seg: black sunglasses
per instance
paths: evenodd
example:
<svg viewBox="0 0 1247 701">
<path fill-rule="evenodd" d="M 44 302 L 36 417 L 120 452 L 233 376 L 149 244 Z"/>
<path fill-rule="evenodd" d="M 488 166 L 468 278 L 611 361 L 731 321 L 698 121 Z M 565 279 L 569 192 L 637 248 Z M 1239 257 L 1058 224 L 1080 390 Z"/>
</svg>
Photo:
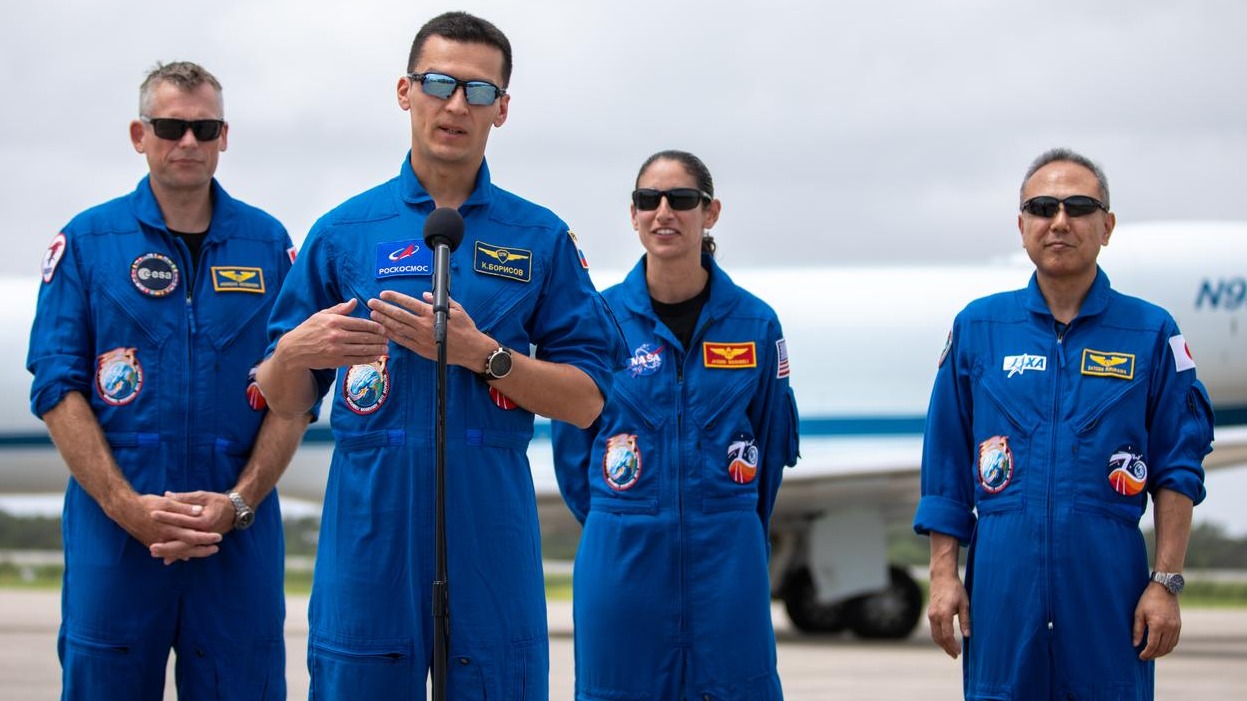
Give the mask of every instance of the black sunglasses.
<svg viewBox="0 0 1247 701">
<path fill-rule="evenodd" d="M 1056 216 L 1059 210 L 1063 207 L 1068 217 L 1072 218 L 1086 216 L 1098 210 L 1108 211 L 1107 207 L 1097 199 L 1082 195 L 1075 195 L 1063 199 L 1047 196 L 1040 196 L 1032 198 L 1023 202 L 1020 209 L 1024 212 L 1042 218 L 1052 218 Z"/>
<path fill-rule="evenodd" d="M 196 140 L 202 142 L 213 141 L 219 137 L 226 122 L 219 119 L 187 120 L 168 118 L 158 118 L 140 117 L 141 121 L 151 125 L 154 133 L 158 138 L 175 141 L 181 140 L 188 129 L 192 131 Z"/>
<path fill-rule="evenodd" d="M 698 188 L 675 188 L 668 190 L 659 190 L 648 188 L 643 188 L 632 191 L 632 201 L 638 210 L 647 211 L 655 210 L 660 206 L 662 198 L 666 197 L 669 207 L 673 210 L 684 211 L 693 209 L 703 202 L 711 202 L 712 196 Z"/>
<path fill-rule="evenodd" d="M 468 104 L 476 106 L 484 106 L 493 104 L 497 99 L 506 94 L 505 90 L 489 82 L 476 80 L 464 81 L 449 75 L 437 73 L 413 73 L 407 75 L 410 80 L 421 83 L 423 93 L 445 100 L 450 99 L 459 86 L 463 86 L 466 100 Z"/>
</svg>

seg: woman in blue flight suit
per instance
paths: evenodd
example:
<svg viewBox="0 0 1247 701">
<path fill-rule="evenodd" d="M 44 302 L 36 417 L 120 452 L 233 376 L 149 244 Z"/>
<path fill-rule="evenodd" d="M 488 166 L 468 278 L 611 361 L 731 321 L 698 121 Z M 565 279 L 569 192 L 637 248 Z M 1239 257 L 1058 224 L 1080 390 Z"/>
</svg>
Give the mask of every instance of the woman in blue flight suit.
<svg viewBox="0 0 1247 701">
<path fill-rule="evenodd" d="M 768 305 L 736 285 L 714 262 L 714 240 L 707 234 L 722 210 L 707 168 L 694 154 L 665 150 L 650 157 L 639 170 L 630 217 L 647 252 L 624 281 L 603 293 L 623 330 L 632 356 L 628 368 L 618 373 L 601 418 L 586 432 L 556 421 L 553 432 L 556 470 L 565 501 L 585 527 L 575 565 L 574 592 L 578 700 L 617 699 L 782 699 L 770 610 L 767 526 L 784 467 L 796 464 L 798 442 L 796 405 L 789 384 L 789 361 L 778 318 Z"/>
</svg>

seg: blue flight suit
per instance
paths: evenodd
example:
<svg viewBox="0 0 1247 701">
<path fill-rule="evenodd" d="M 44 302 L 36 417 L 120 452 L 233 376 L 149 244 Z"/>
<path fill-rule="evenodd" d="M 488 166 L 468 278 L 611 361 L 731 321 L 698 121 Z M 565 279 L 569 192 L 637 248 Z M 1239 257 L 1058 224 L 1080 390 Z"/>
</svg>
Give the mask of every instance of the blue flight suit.
<svg viewBox="0 0 1247 701">
<path fill-rule="evenodd" d="M 332 388 L 332 427 L 336 443 L 327 485 L 309 615 L 309 664 L 312 697 L 319 699 L 423 699 L 432 656 L 431 584 L 434 578 L 435 363 L 392 343 L 388 357 L 373 363 L 315 372 L 321 394 Z M 450 638 L 447 694 L 450 699 L 545 699 L 548 695 L 548 638 L 540 542 L 534 488 L 526 451 L 533 434 L 534 415 L 495 392 L 469 369 L 448 367 L 446 495 Z M 623 354 L 604 302 L 591 285 L 567 225 L 549 211 L 492 185 L 483 162 L 473 192 L 459 209 L 465 221 L 465 239 L 450 258 L 450 297 L 463 305 L 479 329 L 510 349 L 552 362 L 570 364 L 588 373 L 605 395 Z M 272 343 L 317 311 L 355 297 L 361 302 L 355 313 L 366 317 L 366 302 L 389 288 L 418 298 L 431 288 L 432 257 L 422 241 L 423 225 L 436 205 L 405 159 L 398 176 L 345 202 L 315 223 L 269 323 Z"/>
<path fill-rule="evenodd" d="M 576 698 L 580 701 L 781 700 L 770 605 L 768 523 L 785 466 L 794 465 L 798 456 L 797 411 L 789 380 L 788 355 L 778 318 L 768 305 L 733 283 L 708 254 L 703 256 L 711 288 L 689 348 L 685 348 L 651 308 L 643 258 L 623 282 L 604 293 L 633 353 L 629 367 L 618 373 L 602 417 L 586 432 L 556 421 L 553 427 L 556 472 L 565 500 L 584 528 L 576 559 L 573 592 L 577 675 Z"/>
<path fill-rule="evenodd" d="M 198 260 L 192 260 L 185 242 L 169 232 L 146 177 L 132 193 L 81 213 L 58 234 L 46 256 L 27 364 L 34 375 L 30 408 L 40 418 L 75 390 L 89 401 L 120 469 L 138 494 L 231 489 L 245 466 L 265 412 L 250 372 L 265 355 L 268 312 L 291 266 L 294 249 L 285 229 L 267 213 L 231 198 L 216 181 L 212 181 L 213 217 Z M 182 698 L 285 699 L 283 530 L 276 492 L 257 505 L 253 527 L 227 534 L 217 554 L 166 566 L 112 520 L 73 478 L 69 480 L 63 514 L 65 565 L 59 646 L 65 699 L 162 699 L 169 648 L 177 652 L 176 684 Z"/>
<path fill-rule="evenodd" d="M 1112 290 L 1106 275 L 1099 271 L 1076 319 L 1059 329 L 1033 276 L 1028 288 L 977 299 L 957 316 L 937 373 L 927 421 L 922 468 L 922 495 L 913 521 L 917 533 L 940 532 L 969 544 L 966 578 L 972 625 L 963 660 L 966 699 L 1152 700 L 1154 663 L 1140 661 L 1131 643 L 1134 609 L 1149 580 L 1149 565 L 1139 524 L 1149 495 L 1163 488 L 1182 493 L 1198 504 L 1204 497 L 1202 459 L 1210 450 L 1213 423 L 1210 403 L 1176 323 L 1163 309 Z"/>
</svg>

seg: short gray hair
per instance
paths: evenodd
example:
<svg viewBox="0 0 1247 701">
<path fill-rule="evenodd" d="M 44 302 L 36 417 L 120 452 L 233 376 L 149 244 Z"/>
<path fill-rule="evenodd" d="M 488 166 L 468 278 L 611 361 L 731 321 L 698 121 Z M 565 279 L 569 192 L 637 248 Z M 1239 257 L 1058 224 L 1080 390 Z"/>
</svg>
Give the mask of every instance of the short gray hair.
<svg viewBox="0 0 1247 701">
<path fill-rule="evenodd" d="M 172 84 L 180 90 L 189 93 L 205 84 L 209 85 L 216 91 L 223 119 L 223 99 L 221 83 L 211 73 L 196 63 L 184 61 L 178 61 L 166 64 L 158 63 L 149 72 L 140 86 L 140 97 L 139 112 L 140 116 L 149 116 L 154 94 L 159 85 L 166 82 Z"/>
<path fill-rule="evenodd" d="M 1020 190 L 1020 200 L 1023 195 L 1026 183 L 1040 169 L 1049 164 L 1056 162 L 1068 162 L 1076 164 L 1085 168 L 1093 174 L 1097 181 L 1103 203 L 1106 209 L 1110 209 L 1110 198 L 1107 178 L 1102 169 L 1094 162 L 1088 158 L 1068 148 L 1059 147 L 1047 150 L 1036 158 L 1029 166 L 1024 176 Z"/>
</svg>

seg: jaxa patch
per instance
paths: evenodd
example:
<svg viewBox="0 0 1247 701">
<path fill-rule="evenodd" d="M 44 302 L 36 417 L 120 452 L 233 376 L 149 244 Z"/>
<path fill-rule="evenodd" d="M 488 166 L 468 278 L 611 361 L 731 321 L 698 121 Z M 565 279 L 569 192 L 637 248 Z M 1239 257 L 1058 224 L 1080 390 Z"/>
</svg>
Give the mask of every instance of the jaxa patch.
<svg viewBox="0 0 1247 701">
<path fill-rule="evenodd" d="M 255 411 L 262 411 L 267 408 L 267 401 L 260 389 L 256 378 L 259 364 L 251 368 L 248 374 L 248 383 L 246 389 L 246 396 L 247 402 L 251 409 Z"/>
<path fill-rule="evenodd" d="M 1135 354 L 1096 351 L 1091 349 L 1083 349 L 1081 374 L 1091 376 L 1115 377 L 1121 379 L 1129 380 L 1133 379 L 1135 366 Z"/>
<path fill-rule="evenodd" d="M 532 263 L 532 251 L 523 249 L 496 246 L 480 241 L 475 241 L 473 266 L 476 272 L 527 282 L 531 281 Z"/>
<path fill-rule="evenodd" d="M 137 348 L 119 347 L 101 354 L 97 359 L 96 388 L 99 395 L 105 403 L 115 406 L 130 404 L 141 392 L 143 384 L 143 369 L 137 357 Z"/>
<path fill-rule="evenodd" d="M 390 380 L 387 368 L 389 358 L 383 357 L 371 363 L 354 365 L 345 372 L 342 386 L 343 398 L 349 409 L 358 415 L 368 415 L 378 410 L 387 399 L 390 388 Z"/>
<path fill-rule="evenodd" d="M 759 461 L 759 452 L 754 438 L 746 433 L 737 433 L 729 445 L 728 454 L 728 473 L 734 483 L 747 484 L 755 480 Z"/>
<path fill-rule="evenodd" d="M 756 367 L 757 363 L 755 342 L 725 343 L 703 342 L 703 359 L 705 367 L 711 368 L 743 369 Z"/>
<path fill-rule="evenodd" d="M 41 269 L 44 283 L 50 283 L 57 267 L 62 259 L 67 247 L 67 240 L 65 234 L 62 232 L 56 234 L 52 240 L 43 258 Z"/>
<path fill-rule="evenodd" d="M 168 295 L 177 288 L 179 280 L 179 274 L 176 264 L 168 257 L 158 253 L 150 253 L 137 257 L 131 266 L 130 275 L 132 282 L 141 293 L 154 297 L 162 297 Z"/>
<path fill-rule="evenodd" d="M 1180 334 L 1170 337 L 1169 344 L 1174 355 L 1176 372 L 1181 372 L 1195 369 L 1196 365 L 1188 345 L 1183 335 Z"/>
<path fill-rule="evenodd" d="M 211 266 L 213 288 L 215 292 L 243 292 L 263 294 L 266 292 L 262 267 Z"/>
<path fill-rule="evenodd" d="M 776 378 L 781 379 L 789 377 L 790 371 L 789 358 L 785 339 L 781 338 L 776 341 L 777 361 L 777 371 Z"/>
<path fill-rule="evenodd" d="M 375 278 L 380 279 L 402 276 L 431 276 L 433 272 L 433 252 L 420 239 L 377 243 Z"/>
<path fill-rule="evenodd" d="M 1141 493 L 1146 486 L 1148 475 L 1148 468 L 1140 451 L 1132 445 L 1128 445 L 1118 448 L 1110 457 L 1108 465 L 1108 480 L 1114 491 L 1124 496 L 1132 497 Z"/>
<path fill-rule="evenodd" d="M 980 443 L 979 454 L 978 475 L 980 484 L 986 492 L 994 494 L 1003 490 L 1011 481 L 1014 470 L 1013 456 L 1009 447 L 1007 436 L 994 436 Z"/>
<path fill-rule="evenodd" d="M 608 438 L 603 461 L 603 472 L 606 483 L 612 489 L 616 491 L 624 491 L 630 489 L 637 482 L 641 469 L 641 454 L 637 444 L 637 436 L 630 434 L 619 434 Z"/>
<path fill-rule="evenodd" d="M 589 264 L 583 250 L 579 246 L 578 241 L 573 231 L 569 228 L 568 234 L 571 239 L 578 256 L 582 268 L 589 269 Z"/>
<path fill-rule="evenodd" d="M 649 343 L 643 343 L 635 349 L 633 354 L 629 361 L 629 372 L 632 377 L 649 376 L 658 372 L 662 365 L 665 346 L 654 348 Z"/>
<path fill-rule="evenodd" d="M 1046 371 L 1046 356 L 1039 356 L 1027 354 L 1020 355 L 1006 356 L 1003 359 L 1002 370 L 1009 372 L 1005 378 L 1011 378 L 1015 375 L 1022 374 L 1027 370 L 1036 371 Z"/>
</svg>

